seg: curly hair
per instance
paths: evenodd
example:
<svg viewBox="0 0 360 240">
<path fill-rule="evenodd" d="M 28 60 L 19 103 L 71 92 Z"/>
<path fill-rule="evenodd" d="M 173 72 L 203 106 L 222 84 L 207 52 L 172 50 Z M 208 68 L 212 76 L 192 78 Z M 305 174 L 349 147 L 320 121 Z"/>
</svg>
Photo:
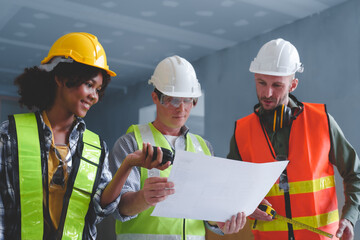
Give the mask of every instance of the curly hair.
<svg viewBox="0 0 360 240">
<path fill-rule="evenodd" d="M 76 62 L 71 63 L 59 63 L 50 73 L 40 69 L 36 66 L 30 68 L 26 68 L 23 73 L 14 80 L 14 84 L 18 86 L 18 92 L 20 96 L 19 102 L 20 106 L 25 106 L 30 110 L 35 110 L 37 109 L 41 111 L 50 109 L 54 103 L 56 93 L 57 85 L 55 81 L 55 76 L 57 76 L 60 81 L 66 81 L 66 86 L 69 88 L 77 87 L 101 73 L 103 77 L 103 81 L 101 89 L 99 93 L 99 100 L 103 97 L 105 90 L 111 79 L 109 74 L 105 70 Z"/>
</svg>

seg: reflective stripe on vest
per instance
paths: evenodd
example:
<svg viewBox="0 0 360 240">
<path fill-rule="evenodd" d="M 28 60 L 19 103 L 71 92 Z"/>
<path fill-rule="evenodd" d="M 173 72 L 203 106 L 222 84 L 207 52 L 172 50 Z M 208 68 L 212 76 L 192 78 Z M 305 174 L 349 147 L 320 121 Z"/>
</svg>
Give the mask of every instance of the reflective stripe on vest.
<svg viewBox="0 0 360 240">
<path fill-rule="evenodd" d="M 146 125 L 133 125 L 127 130 L 127 134 L 128 133 L 133 131 L 138 144 L 138 147 L 141 151 L 142 147 L 142 143 L 149 143 L 153 146 L 161 146 L 167 149 L 171 150 L 171 146 L 163 135 L 161 133 L 161 137 L 158 133 L 160 132 L 150 123 Z M 201 152 L 207 155 L 211 155 L 211 154 L 204 140 L 198 135 L 188 133 L 187 136 L 191 136 L 186 138 L 186 143 L 187 151 L 201 153 Z M 148 171 L 148 176 L 151 177 L 160 176 L 160 170 L 154 168 Z M 154 136 L 158 136 L 155 140 Z"/>
<path fill-rule="evenodd" d="M 129 239 L 133 240 L 138 239 L 156 239 L 169 240 L 176 239 L 181 240 L 183 235 L 184 225 L 185 224 L 185 231 L 186 240 L 194 239 L 197 240 L 205 240 L 205 231 L 204 222 L 200 220 L 154 217 L 150 216 L 154 208 L 152 207 L 142 212 L 135 218 L 125 222 L 116 221 L 116 231 L 118 239 Z M 170 145 L 163 134 L 162 134 L 150 123 L 146 125 L 133 125 L 128 129 L 127 133 L 132 132 L 134 133 L 139 149 L 142 149 L 143 142 L 148 142 L 155 146 L 159 146 L 167 149 L 172 150 Z M 211 153 L 206 144 L 206 143 L 200 136 L 188 133 L 186 139 L 186 151 L 197 152 L 201 152 L 207 155 L 211 155 Z M 163 171 L 156 171 L 156 173 L 144 168 L 141 168 L 141 188 L 143 188 L 144 180 L 151 176 L 169 177 L 172 165 L 170 167 Z"/>
<path fill-rule="evenodd" d="M 319 228 L 325 226 L 330 222 L 336 222 L 338 219 L 338 214 L 337 210 L 315 216 L 303 217 L 292 218 L 292 219 L 302 223 L 304 223 L 315 228 Z M 272 221 L 267 223 L 268 224 L 264 224 L 263 225 L 264 221 L 259 221 L 256 225 L 256 229 L 262 231 L 286 231 L 288 230 L 287 223 L 283 221 L 276 219 Z M 294 230 L 300 230 L 303 229 L 295 225 L 293 225 Z M 255 220 L 250 220 L 253 221 Z"/>
<path fill-rule="evenodd" d="M 82 235 L 85 222 L 85 217 L 87 213 L 91 199 L 98 166 L 101 155 L 101 147 L 100 140 L 98 135 L 86 129 L 83 134 L 83 140 L 84 144 L 80 164 L 74 184 L 66 216 L 63 233 L 63 239 L 82 239 Z"/>
<path fill-rule="evenodd" d="M 292 124 L 290 133 L 288 158 L 290 161 L 287 167 L 287 171 L 290 190 L 289 192 L 292 218 L 299 219 L 304 223 L 315 227 L 320 226 L 322 230 L 335 234 L 337 227 L 338 216 L 337 209 L 337 202 L 334 179 L 334 170 L 332 165 L 329 160 L 330 142 L 330 137 L 328 120 L 325 106 L 321 104 L 314 104 L 304 103 L 304 110 Z M 256 162 L 269 162 L 276 161 L 271 153 L 273 150 L 271 144 L 267 142 L 267 136 L 263 131 L 260 124 L 259 117 L 254 113 L 236 122 L 235 137 L 240 155 L 243 161 Z M 256 229 L 254 232 L 255 239 L 281 239 L 282 233 L 280 231 L 287 231 L 287 224 L 273 226 L 277 221 L 266 222 L 258 221 Z M 283 190 L 280 191 L 278 181 L 266 196 L 266 198 L 272 205 L 279 215 L 286 216 Z M 294 228 L 295 239 L 325 239 L 326 237 L 307 231 L 302 231 Z M 284 238 L 288 238 L 286 233 Z"/>
<path fill-rule="evenodd" d="M 335 181 L 334 176 L 326 176 L 328 177 L 323 177 L 318 179 L 306 181 L 298 182 L 290 182 L 289 185 L 289 192 L 290 194 L 294 194 L 309 193 L 316 192 L 329 188 L 335 187 Z M 275 196 L 283 196 L 284 194 L 283 190 L 280 190 L 279 185 L 278 183 L 275 183 L 267 195 L 268 197 Z"/>
<path fill-rule="evenodd" d="M 26 114 L 18 114 L 14 115 L 16 129 L 18 150 L 19 178 L 21 218 L 21 239 L 42 239 L 43 237 L 44 224 L 43 219 L 43 194 L 42 179 L 41 158 L 39 136 L 37 122 L 35 114 L 31 113 Z"/>
<path fill-rule="evenodd" d="M 122 235 L 117 235 L 117 240 L 135 240 L 133 239 L 140 240 L 181 240 L 181 236 L 168 235 L 152 234 L 146 234 L 148 235 L 140 234 L 120 234 Z M 204 236 L 200 236 L 188 235 L 186 236 L 186 240 L 204 240 Z"/>
<path fill-rule="evenodd" d="M 14 115 L 18 142 L 20 196 L 21 212 L 21 223 L 22 239 L 42 239 L 44 226 L 43 221 L 43 194 L 41 164 L 40 142 L 33 139 L 39 139 L 37 122 L 34 112 L 27 114 L 18 114 Z M 67 210 L 62 239 L 81 239 L 85 221 L 85 217 L 87 213 L 97 173 L 97 170 L 102 151 L 99 136 L 86 129 L 83 134 L 84 148 L 83 146 L 82 156 Z"/>
</svg>

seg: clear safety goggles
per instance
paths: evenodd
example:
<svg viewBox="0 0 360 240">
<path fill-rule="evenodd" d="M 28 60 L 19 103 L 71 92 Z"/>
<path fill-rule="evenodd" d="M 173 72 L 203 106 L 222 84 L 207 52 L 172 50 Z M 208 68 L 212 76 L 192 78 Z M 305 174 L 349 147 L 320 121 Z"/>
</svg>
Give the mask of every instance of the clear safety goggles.
<svg viewBox="0 0 360 240">
<path fill-rule="evenodd" d="M 171 106 L 175 108 L 177 108 L 183 103 L 185 107 L 189 107 L 192 103 L 193 106 L 195 106 L 198 100 L 198 98 L 194 98 L 188 97 L 190 98 L 178 97 L 174 97 L 166 95 L 162 93 L 157 89 L 155 87 L 154 91 L 157 95 L 160 102 L 160 103 L 166 107 L 170 107 Z"/>
<path fill-rule="evenodd" d="M 165 95 L 162 94 L 162 95 L 160 99 L 160 103 L 165 106 L 167 107 L 171 106 L 177 108 L 183 103 L 186 107 L 188 107 L 193 104 L 195 105 L 197 100 L 197 98 L 195 101 L 195 98 L 191 98 L 173 97 Z"/>
</svg>

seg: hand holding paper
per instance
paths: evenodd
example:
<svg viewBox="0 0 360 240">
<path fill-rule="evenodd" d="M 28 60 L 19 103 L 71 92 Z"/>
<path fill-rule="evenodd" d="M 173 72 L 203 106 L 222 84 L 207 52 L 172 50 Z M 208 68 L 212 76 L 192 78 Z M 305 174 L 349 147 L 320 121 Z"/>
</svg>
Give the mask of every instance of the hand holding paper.
<svg viewBox="0 0 360 240">
<path fill-rule="evenodd" d="M 148 205 L 153 206 L 167 198 L 167 196 L 173 194 L 175 190 L 173 189 L 174 185 L 172 182 L 167 182 L 167 178 L 161 177 L 152 177 L 146 179 L 142 191 L 144 191 L 144 198 L 146 202 Z"/>
</svg>

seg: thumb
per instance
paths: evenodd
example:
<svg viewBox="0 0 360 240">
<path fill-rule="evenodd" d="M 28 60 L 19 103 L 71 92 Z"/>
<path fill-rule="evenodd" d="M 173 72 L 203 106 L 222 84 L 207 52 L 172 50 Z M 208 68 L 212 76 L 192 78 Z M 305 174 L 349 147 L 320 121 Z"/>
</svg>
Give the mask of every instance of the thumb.
<svg viewBox="0 0 360 240">
<path fill-rule="evenodd" d="M 336 233 L 336 237 L 340 238 L 341 237 L 342 237 L 344 229 L 345 229 L 345 225 L 341 223 L 340 222 L 339 227 Z"/>
<path fill-rule="evenodd" d="M 221 229 L 224 227 L 225 223 L 226 222 L 216 222 L 217 226 Z"/>
</svg>

